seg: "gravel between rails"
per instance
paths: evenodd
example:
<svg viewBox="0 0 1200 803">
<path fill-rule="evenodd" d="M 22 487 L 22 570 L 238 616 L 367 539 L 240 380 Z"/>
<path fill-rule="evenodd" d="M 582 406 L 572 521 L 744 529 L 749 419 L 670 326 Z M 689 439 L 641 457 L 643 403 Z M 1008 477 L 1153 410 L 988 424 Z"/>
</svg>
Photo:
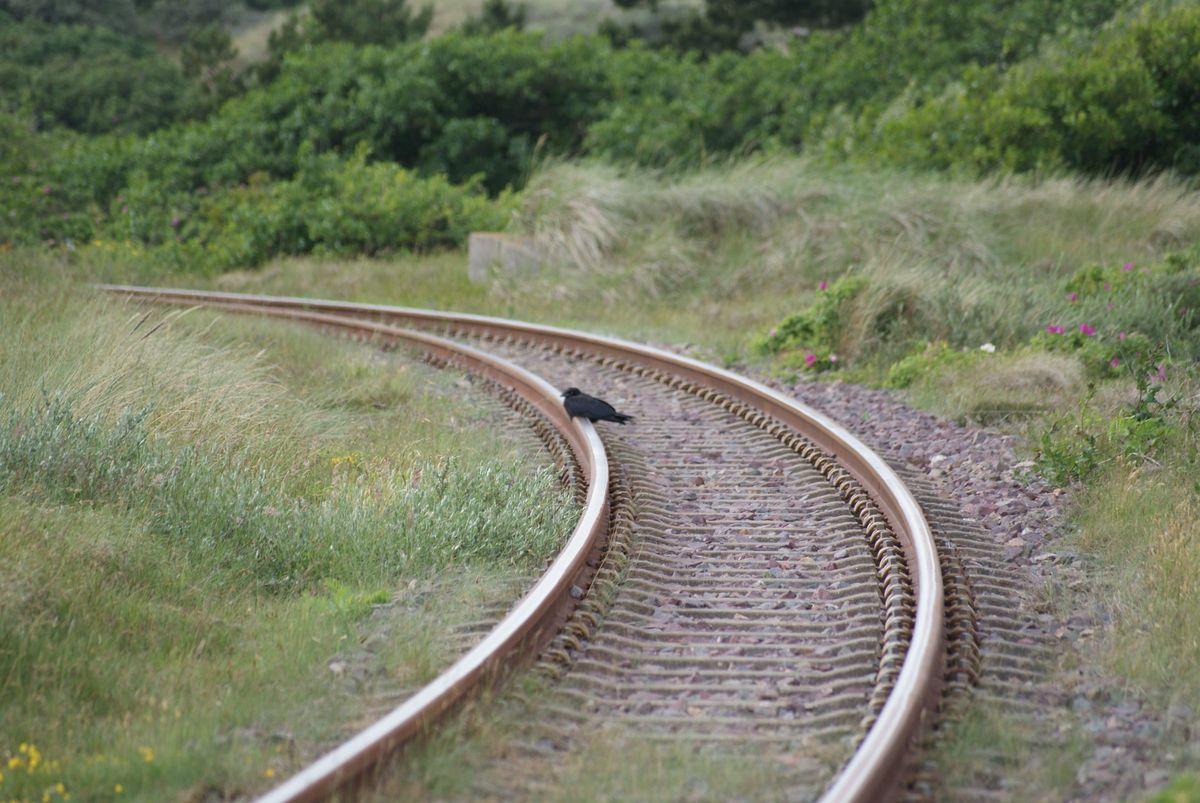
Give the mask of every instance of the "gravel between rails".
<svg viewBox="0 0 1200 803">
<path fill-rule="evenodd" d="M 716 405 L 654 381 L 588 361 L 512 344 L 489 343 L 486 347 L 563 387 L 577 385 L 636 417 L 631 426 L 603 426 L 603 436 L 617 463 L 626 467 L 633 514 L 627 566 L 598 628 L 562 651 L 561 677 L 530 707 L 529 722 L 502 764 L 480 776 L 473 794 L 517 799 L 541 796 L 547 766 L 570 761 L 569 753 L 593 734 L 700 745 L 752 755 L 768 779 L 763 786 L 792 799 L 814 799 L 852 751 L 870 719 L 880 667 L 884 606 L 872 550 L 857 520 L 839 494 L 813 466 L 777 440 Z"/>
</svg>

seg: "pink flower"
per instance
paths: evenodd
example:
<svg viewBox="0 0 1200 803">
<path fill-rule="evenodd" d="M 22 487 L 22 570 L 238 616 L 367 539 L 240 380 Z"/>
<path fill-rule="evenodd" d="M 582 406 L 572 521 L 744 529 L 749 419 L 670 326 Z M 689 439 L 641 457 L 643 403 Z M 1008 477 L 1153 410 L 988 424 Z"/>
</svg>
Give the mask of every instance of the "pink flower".
<svg viewBox="0 0 1200 803">
<path fill-rule="evenodd" d="M 1159 363 L 1156 367 L 1156 379 L 1160 382 L 1165 382 L 1167 377 L 1166 376 L 1165 363 Z"/>
<path fill-rule="evenodd" d="M 1127 333 L 1123 331 L 1122 331 L 1118 333 L 1118 340 L 1121 341 L 1125 340 L 1127 337 Z"/>
<path fill-rule="evenodd" d="M 818 284 L 818 289 L 823 291 L 828 288 L 828 284 L 826 280 L 821 280 Z"/>
<path fill-rule="evenodd" d="M 43 186 L 42 190 L 43 194 L 47 195 L 51 193 L 51 186 L 47 184 Z"/>
<path fill-rule="evenodd" d="M 1119 358 L 1114 356 L 1109 362 L 1109 366 L 1114 369 L 1118 367 L 1120 362 Z"/>
<path fill-rule="evenodd" d="M 1065 327 L 1057 325 L 1050 325 L 1046 327 L 1046 332 L 1052 334 L 1065 334 Z"/>
<path fill-rule="evenodd" d="M 1073 303 L 1078 301 L 1078 292 L 1071 292 L 1068 297 L 1069 301 Z"/>
<path fill-rule="evenodd" d="M 806 354 L 805 361 L 806 367 L 812 367 L 815 363 L 817 358 L 812 352 Z"/>
<path fill-rule="evenodd" d="M 1111 291 L 1112 289 L 1111 284 L 1107 282 L 1106 281 L 1103 285 L 1104 290 L 1107 291 Z"/>
<path fill-rule="evenodd" d="M 1090 337 L 1095 335 L 1096 330 L 1087 324 L 1082 322 L 1079 326 L 1079 331 L 1086 336 Z"/>
<path fill-rule="evenodd" d="M 774 338 L 777 334 L 777 328 L 773 327 L 769 330 L 768 335 L 769 337 Z"/>
<path fill-rule="evenodd" d="M 1114 309 L 1115 305 L 1111 303 L 1110 303 L 1106 305 L 1106 310 L 1110 311 Z"/>
<path fill-rule="evenodd" d="M 171 227 L 178 227 L 180 224 L 180 218 L 177 216 L 173 216 L 171 220 Z"/>
<path fill-rule="evenodd" d="M 1134 263 L 1125 263 L 1122 267 L 1122 271 L 1125 272 L 1133 271 L 1135 267 Z"/>
<path fill-rule="evenodd" d="M 836 364 L 838 362 L 838 358 L 836 354 L 830 354 L 829 358 L 828 358 L 830 363 L 832 364 Z"/>
</svg>

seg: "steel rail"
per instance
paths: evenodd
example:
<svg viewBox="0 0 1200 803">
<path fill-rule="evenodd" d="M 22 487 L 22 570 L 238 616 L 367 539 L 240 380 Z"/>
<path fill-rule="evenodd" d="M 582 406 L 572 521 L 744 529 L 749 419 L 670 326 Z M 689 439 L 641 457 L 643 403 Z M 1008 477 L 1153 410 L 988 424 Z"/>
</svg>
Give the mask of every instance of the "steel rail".
<svg viewBox="0 0 1200 803">
<path fill-rule="evenodd" d="M 513 337 L 548 346 L 567 346 L 626 365 L 634 363 L 666 372 L 724 393 L 799 431 L 836 460 L 868 491 L 903 545 L 916 599 L 912 637 L 890 697 L 858 747 L 821 798 L 828 803 L 884 800 L 893 795 L 903 781 L 913 745 L 930 722 L 937 705 L 945 662 L 945 614 L 941 567 L 932 533 L 916 499 L 886 462 L 841 425 L 817 411 L 761 383 L 702 362 L 653 347 L 562 328 L 475 315 L 381 305 L 287 297 L 113 285 L 101 285 L 104 290 L 128 297 L 178 303 L 251 305 L 268 309 L 309 310 L 430 327 L 443 327 L 478 336 Z"/>
</svg>

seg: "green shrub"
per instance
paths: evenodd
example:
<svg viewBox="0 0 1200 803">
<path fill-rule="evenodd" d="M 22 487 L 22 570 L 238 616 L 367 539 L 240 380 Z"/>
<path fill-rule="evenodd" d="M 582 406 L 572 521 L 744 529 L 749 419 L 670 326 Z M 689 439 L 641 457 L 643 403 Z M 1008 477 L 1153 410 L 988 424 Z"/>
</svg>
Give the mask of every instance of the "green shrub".
<svg viewBox="0 0 1200 803">
<path fill-rule="evenodd" d="M 1193 250 L 1173 253 L 1159 263 L 1144 265 L 1125 263 L 1118 266 L 1087 265 L 1068 277 L 1063 286 L 1063 294 L 1067 303 L 1061 307 L 1062 318 L 1052 322 L 1029 342 L 1037 349 L 1077 354 L 1092 377 L 1101 378 L 1149 372 L 1162 363 L 1193 359 L 1200 354 L 1200 277 L 1195 270 L 1197 253 Z"/>
<path fill-rule="evenodd" d="M 1094 403 L 1094 386 L 1077 410 L 1053 417 L 1036 438 L 1035 459 L 1039 473 L 1055 484 L 1063 486 L 1075 481 L 1088 482 L 1115 465 L 1139 466 L 1180 438 L 1187 424 L 1176 415 L 1177 399 L 1162 401 L 1158 397 L 1163 388 L 1158 377 L 1139 374 L 1137 378 L 1138 398 L 1135 404 L 1111 414 L 1102 413 Z"/>
<path fill-rule="evenodd" d="M 965 368 L 986 357 L 984 352 L 977 350 L 961 350 L 952 348 L 944 341 L 934 341 L 921 344 L 907 355 L 891 365 L 888 370 L 884 385 L 891 388 L 902 389 L 909 389 L 922 380 L 936 376 L 945 371 Z"/>
<path fill-rule="evenodd" d="M 374 255 L 397 250 L 426 250 L 442 246 L 462 245 L 472 230 L 504 228 L 515 205 L 509 193 L 490 200 L 476 182 L 455 186 L 439 175 L 425 179 L 389 163 L 366 163 L 362 153 L 346 162 L 330 156 L 308 158 L 300 173 L 291 181 L 275 182 L 254 179 L 245 186 L 206 194 L 188 211 L 160 207 L 152 194 L 141 198 L 131 191 L 129 205 L 143 204 L 149 216 L 154 216 L 163 255 L 183 266 L 201 267 L 211 271 L 258 264 L 276 255 L 313 253 L 342 255 L 359 254 Z"/>
<path fill-rule="evenodd" d="M 1200 113 L 1194 100 L 1200 88 L 1200 67 L 1194 54 L 1200 51 L 1200 8 L 1182 5 L 1161 14 L 1146 13 L 1104 31 L 1092 40 L 1049 51 L 1007 70 L 996 66 L 976 66 L 939 96 L 912 93 L 874 121 L 863 119 L 851 134 L 860 153 L 892 162 L 938 168 L 963 167 L 976 171 L 1068 168 L 1090 173 L 1135 172 L 1166 167 L 1190 174 L 1200 170 Z"/>
<path fill-rule="evenodd" d="M 35 118 L 42 127 L 62 126 L 85 133 L 145 133 L 196 115 L 204 109 L 202 96 L 174 62 L 156 52 L 152 42 L 106 29 L 77 25 L 51 25 L 31 19 L 16 24 L 0 14 L 0 106 Z"/>
<path fill-rule="evenodd" d="M 761 354 L 789 354 L 788 367 L 802 367 L 816 371 L 826 370 L 837 367 L 840 361 L 836 351 L 847 327 L 851 304 L 866 287 L 866 281 L 856 277 L 842 277 L 826 287 L 823 282 L 820 295 L 802 312 L 785 318 L 764 336 L 754 341 L 753 349 Z"/>
<path fill-rule="evenodd" d="M 782 145 L 799 147 L 802 132 L 794 117 L 806 106 L 805 60 L 773 50 L 763 50 L 744 56 L 728 52 L 702 62 L 694 53 L 677 56 L 665 51 L 650 51 L 635 47 L 615 55 L 611 67 L 613 97 L 602 117 L 591 124 L 586 137 L 587 151 L 617 161 L 657 167 L 691 167 L 706 161 Z"/>
</svg>

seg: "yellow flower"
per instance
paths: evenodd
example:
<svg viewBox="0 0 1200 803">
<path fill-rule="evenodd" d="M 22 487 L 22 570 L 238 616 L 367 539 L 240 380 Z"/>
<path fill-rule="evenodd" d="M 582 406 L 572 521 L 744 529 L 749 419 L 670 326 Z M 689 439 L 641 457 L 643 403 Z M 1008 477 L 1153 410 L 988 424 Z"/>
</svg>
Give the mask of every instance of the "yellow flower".
<svg viewBox="0 0 1200 803">
<path fill-rule="evenodd" d="M 120 794 L 124 792 L 124 788 L 122 784 L 118 783 L 114 785 L 114 791 L 116 794 Z"/>
<path fill-rule="evenodd" d="M 146 763 L 151 763 L 154 759 L 154 751 L 148 747 L 139 747 L 138 751 L 142 756 Z"/>
<path fill-rule="evenodd" d="M 14 769 L 22 766 L 23 762 L 19 757 L 13 757 L 9 759 L 8 764 L 9 769 Z"/>
<path fill-rule="evenodd" d="M 275 773 L 274 768 L 268 767 L 264 772 L 264 777 L 269 778 L 274 777 Z"/>
<path fill-rule="evenodd" d="M 2 783 L 4 778 L 4 776 L 3 772 L 0 772 L 0 783 Z"/>
<path fill-rule="evenodd" d="M 55 790 L 62 796 L 65 792 L 65 788 L 63 783 L 59 782 L 55 784 Z"/>
</svg>

